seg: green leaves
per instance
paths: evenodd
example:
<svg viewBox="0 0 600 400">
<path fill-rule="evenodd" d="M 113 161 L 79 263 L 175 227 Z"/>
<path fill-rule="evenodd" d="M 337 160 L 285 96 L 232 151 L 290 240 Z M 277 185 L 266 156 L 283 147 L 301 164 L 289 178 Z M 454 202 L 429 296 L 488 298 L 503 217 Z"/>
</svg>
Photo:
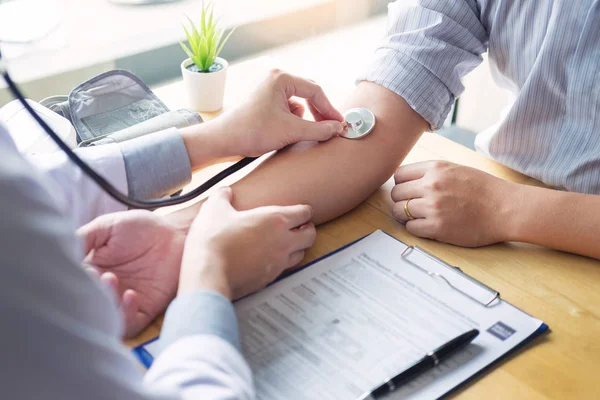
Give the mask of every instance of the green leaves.
<svg viewBox="0 0 600 400">
<path fill-rule="evenodd" d="M 210 0 L 206 6 L 203 0 L 202 7 L 202 12 L 199 24 L 195 25 L 189 17 L 185 16 L 189 22 L 189 28 L 184 24 L 182 25 L 186 35 L 189 46 L 182 42 L 180 42 L 181 47 L 199 69 L 204 72 L 208 72 L 231 35 L 235 29 L 233 29 L 223 38 L 223 31 L 217 28 L 219 20 L 214 18 L 214 4 Z"/>
</svg>

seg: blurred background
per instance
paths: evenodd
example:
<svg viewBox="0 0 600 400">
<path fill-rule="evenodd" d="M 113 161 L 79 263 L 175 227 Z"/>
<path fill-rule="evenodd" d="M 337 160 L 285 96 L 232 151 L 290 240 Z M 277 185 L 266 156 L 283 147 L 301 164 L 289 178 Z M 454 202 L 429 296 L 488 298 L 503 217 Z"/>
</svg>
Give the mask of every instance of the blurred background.
<svg viewBox="0 0 600 400">
<path fill-rule="evenodd" d="M 178 43 L 185 36 L 180 24 L 184 15 L 197 18 L 203 0 L 163 0 L 163 4 L 132 5 L 123 3 L 152 2 L 157 0 L 0 0 L 0 37 L 8 37 L 12 34 L 29 35 L 32 44 L 2 43 L 2 50 L 9 60 L 9 69 L 14 79 L 21 85 L 28 97 L 38 101 L 48 96 L 66 94 L 81 82 L 107 70 L 120 68 L 132 71 L 152 87 L 181 78 L 179 66 L 185 56 Z M 259 56 L 271 56 L 277 65 L 317 80 L 327 89 L 327 85 L 352 85 L 355 77 L 368 63 L 369 58 L 385 31 L 387 0 L 214 0 L 223 28 L 238 27 L 221 54 L 231 63 Z M 475 134 L 491 126 L 499 119 L 503 109 L 510 104 L 509 96 L 493 84 L 486 61 L 463 81 L 468 89 L 460 99 L 458 110 L 448 119 L 448 127 L 442 134 L 471 148 Z M 7 20 L 7 7 L 19 2 L 25 11 Z M 4 83 L 0 81 L 0 107 L 11 100 Z M 37 31 L 51 31 L 42 41 L 35 38 Z"/>
</svg>

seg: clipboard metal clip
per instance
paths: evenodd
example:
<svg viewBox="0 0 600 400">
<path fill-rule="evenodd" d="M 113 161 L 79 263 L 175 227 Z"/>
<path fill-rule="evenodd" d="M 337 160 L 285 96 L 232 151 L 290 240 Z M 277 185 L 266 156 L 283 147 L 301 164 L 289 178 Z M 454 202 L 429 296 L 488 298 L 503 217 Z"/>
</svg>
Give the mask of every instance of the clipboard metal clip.
<svg viewBox="0 0 600 400">
<path fill-rule="evenodd" d="M 459 268 L 449 264 L 425 250 L 417 246 L 407 246 L 401 254 L 401 256 L 405 261 L 430 276 L 444 281 L 449 287 L 481 305 L 485 307 L 489 307 L 498 299 L 500 299 L 500 293 L 492 288 L 466 274 Z M 444 276 L 436 272 L 432 272 L 425 268 L 410 260 L 407 256 L 414 250 L 431 259 L 437 263 L 455 272 L 460 274 L 469 281 L 490 293 L 491 297 L 487 300 L 483 301 L 472 296 L 468 293 L 455 286 Z"/>
</svg>

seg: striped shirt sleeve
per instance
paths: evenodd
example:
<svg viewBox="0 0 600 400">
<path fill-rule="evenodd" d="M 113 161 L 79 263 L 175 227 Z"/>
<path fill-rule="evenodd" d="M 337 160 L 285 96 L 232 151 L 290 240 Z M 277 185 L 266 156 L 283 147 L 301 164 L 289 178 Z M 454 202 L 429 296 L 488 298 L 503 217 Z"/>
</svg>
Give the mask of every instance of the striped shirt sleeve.
<svg viewBox="0 0 600 400">
<path fill-rule="evenodd" d="M 432 130 L 440 129 L 454 102 L 464 89 L 460 79 L 482 62 L 482 55 L 487 49 L 488 35 L 480 20 L 478 7 L 474 0 L 456 0 L 450 1 L 428 0 L 399 0 L 389 5 L 387 36 L 376 51 L 373 63 L 359 79 L 377 83 L 393 91 L 405 99 L 412 108 L 428 121 Z"/>
</svg>

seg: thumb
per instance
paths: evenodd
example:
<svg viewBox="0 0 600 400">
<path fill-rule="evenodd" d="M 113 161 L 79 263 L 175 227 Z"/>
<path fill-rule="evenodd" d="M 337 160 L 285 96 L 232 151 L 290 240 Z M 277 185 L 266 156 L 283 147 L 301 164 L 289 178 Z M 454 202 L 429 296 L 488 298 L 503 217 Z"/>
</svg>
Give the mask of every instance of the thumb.
<svg viewBox="0 0 600 400">
<path fill-rule="evenodd" d="M 231 204 L 233 197 L 232 189 L 229 187 L 222 187 L 215 191 L 208 199 L 203 207 L 213 208 L 228 209 L 233 209 L 233 206 Z"/>
<path fill-rule="evenodd" d="M 295 132 L 295 142 L 302 141 L 325 141 L 342 133 L 344 128 L 341 122 L 332 120 L 317 122 L 303 120 L 299 120 L 299 128 Z"/>
<path fill-rule="evenodd" d="M 87 255 L 93 250 L 103 247 L 109 240 L 111 233 L 111 219 L 105 216 L 96 219 L 77 230 L 77 235 L 83 240 L 84 254 Z"/>
</svg>

